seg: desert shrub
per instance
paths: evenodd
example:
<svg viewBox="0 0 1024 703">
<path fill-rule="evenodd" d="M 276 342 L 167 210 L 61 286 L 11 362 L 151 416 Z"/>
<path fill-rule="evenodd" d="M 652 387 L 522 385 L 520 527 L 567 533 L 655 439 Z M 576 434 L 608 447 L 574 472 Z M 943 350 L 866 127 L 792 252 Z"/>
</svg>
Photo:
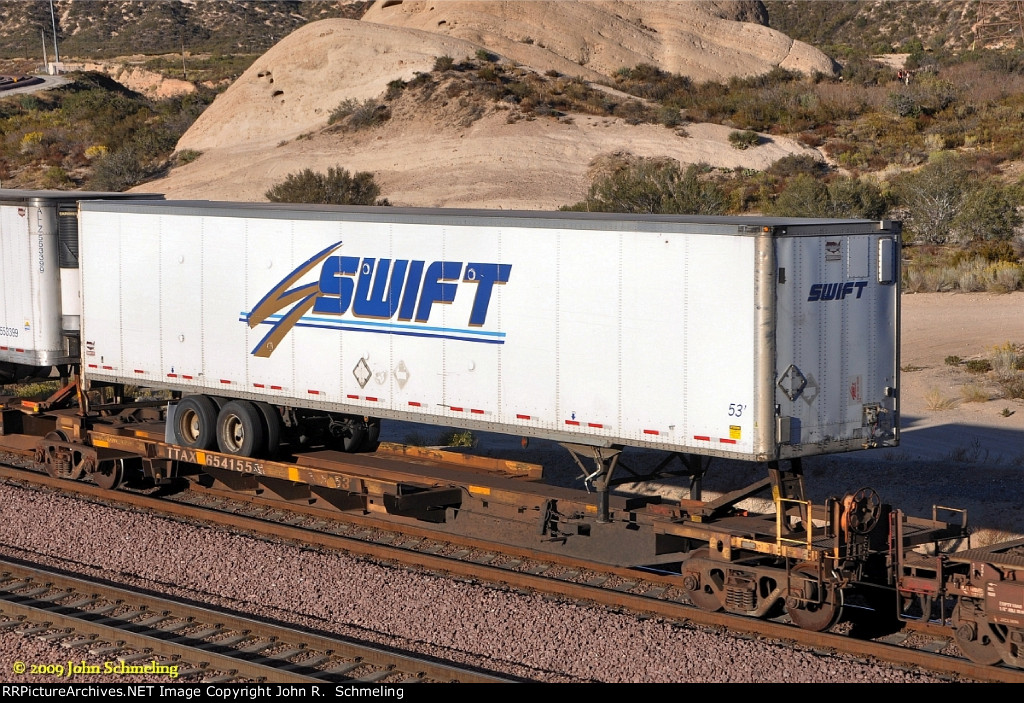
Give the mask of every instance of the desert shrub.
<svg viewBox="0 0 1024 703">
<path fill-rule="evenodd" d="M 962 361 L 961 357 L 954 355 L 950 355 L 945 358 L 944 363 L 951 366 L 958 366 Z"/>
<path fill-rule="evenodd" d="M 451 70 L 454 65 L 454 60 L 451 56 L 445 55 L 436 58 L 433 67 L 433 71 L 441 72 Z"/>
<path fill-rule="evenodd" d="M 1016 229 L 1021 223 L 1021 216 L 1017 209 L 1018 202 L 1012 190 L 990 178 L 969 189 L 960 212 L 954 218 L 952 224 L 959 241 L 1007 240 L 1012 238 Z"/>
<path fill-rule="evenodd" d="M 326 174 L 306 169 L 298 173 L 289 174 L 284 180 L 270 188 L 264 195 L 272 202 L 327 204 L 346 205 L 388 205 L 387 200 L 378 200 L 380 189 L 370 172 L 359 172 L 353 175 L 346 169 L 339 167 L 330 167 Z"/>
<path fill-rule="evenodd" d="M 997 346 L 993 349 L 992 367 L 998 376 L 1008 376 L 1013 375 L 1024 367 L 1024 357 L 1013 344 L 1008 342 L 1005 344 Z"/>
<path fill-rule="evenodd" d="M 328 126 L 344 121 L 347 127 L 355 130 L 368 128 L 387 121 L 391 117 L 390 108 L 377 100 L 373 99 L 368 99 L 361 102 L 351 98 L 347 98 L 340 103 L 328 117 Z"/>
<path fill-rule="evenodd" d="M 735 148 L 742 150 L 759 145 L 760 141 L 760 137 L 757 132 L 750 130 L 744 130 L 742 131 L 733 131 L 728 136 L 729 143 Z"/>
<path fill-rule="evenodd" d="M 930 410 L 939 411 L 953 409 L 960 403 L 958 399 L 945 396 L 937 389 L 931 389 L 926 392 L 925 397 L 926 407 Z"/>
<path fill-rule="evenodd" d="M 975 374 L 981 374 L 986 373 L 992 370 L 992 363 L 987 359 L 972 359 L 965 362 L 965 367 L 968 372 Z"/>
<path fill-rule="evenodd" d="M 982 403 L 991 400 L 991 393 L 983 386 L 976 384 L 969 384 L 961 387 L 961 397 L 964 403 Z"/>
<path fill-rule="evenodd" d="M 800 173 L 791 179 L 777 196 L 766 208 L 770 214 L 792 217 L 830 217 L 880 219 L 888 208 L 888 204 L 877 185 L 865 179 L 842 177 L 827 183 L 808 173 Z"/>
<path fill-rule="evenodd" d="M 622 166 L 605 175 L 595 178 L 585 200 L 570 206 L 562 206 L 562 210 L 633 213 L 693 214 L 706 215 L 723 214 L 726 209 L 725 193 L 713 182 L 700 177 L 705 169 L 702 165 L 689 165 L 684 172 L 677 163 L 650 159 L 642 159 Z"/>
<path fill-rule="evenodd" d="M 476 444 L 476 439 L 470 430 L 452 430 L 442 434 L 438 441 L 439 446 L 452 447 L 472 447 Z"/>
<path fill-rule="evenodd" d="M 805 154 L 790 154 L 772 163 L 767 170 L 770 174 L 785 178 L 790 178 L 802 174 L 823 174 L 828 171 L 828 166 L 825 162 Z"/>
<path fill-rule="evenodd" d="M 950 238 L 954 221 L 963 209 L 966 199 L 965 184 L 969 182 L 969 172 L 961 158 L 950 154 L 945 154 L 918 170 L 904 174 L 894 180 L 893 187 L 898 203 L 906 208 L 907 216 L 904 220 L 905 231 L 910 240 L 924 243 L 945 244 Z"/>
<path fill-rule="evenodd" d="M 481 48 L 476 50 L 475 55 L 476 59 L 482 62 L 488 62 L 488 63 L 496 61 L 497 57 L 496 55 L 483 48 Z"/>
<path fill-rule="evenodd" d="M 201 151 L 190 149 L 185 149 L 175 154 L 175 159 L 177 163 L 182 165 L 194 162 L 202 155 Z"/>
<path fill-rule="evenodd" d="M 1024 374 L 1019 373 L 1011 376 L 998 379 L 998 384 L 1004 397 L 1011 398 L 1024 399 Z"/>
<path fill-rule="evenodd" d="M 144 154 L 134 145 L 129 145 L 111 152 L 97 160 L 90 182 L 91 189 L 106 191 L 124 191 L 141 183 L 151 176 L 153 172 L 152 168 L 148 166 Z"/>
</svg>

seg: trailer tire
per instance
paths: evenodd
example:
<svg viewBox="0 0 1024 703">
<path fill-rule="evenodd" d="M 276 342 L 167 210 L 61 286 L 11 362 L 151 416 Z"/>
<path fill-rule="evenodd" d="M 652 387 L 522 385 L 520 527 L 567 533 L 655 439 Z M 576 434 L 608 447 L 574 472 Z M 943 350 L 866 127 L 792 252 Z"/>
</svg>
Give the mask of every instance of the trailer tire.
<svg viewBox="0 0 1024 703">
<path fill-rule="evenodd" d="M 216 439 L 217 407 L 211 399 L 203 395 L 189 395 L 181 399 L 177 406 L 174 425 L 174 435 L 178 444 L 187 448 L 204 450 L 212 448 Z"/>
<path fill-rule="evenodd" d="M 265 445 L 267 458 L 273 458 L 279 453 L 282 430 L 282 418 L 277 408 L 270 404 L 265 402 L 255 402 L 254 404 L 262 416 L 266 440 Z"/>
<path fill-rule="evenodd" d="M 216 437 L 218 448 L 224 453 L 247 457 L 255 457 L 265 450 L 264 420 L 260 412 L 252 402 L 237 400 L 233 400 L 226 403 L 219 412 L 216 423 Z"/>
</svg>

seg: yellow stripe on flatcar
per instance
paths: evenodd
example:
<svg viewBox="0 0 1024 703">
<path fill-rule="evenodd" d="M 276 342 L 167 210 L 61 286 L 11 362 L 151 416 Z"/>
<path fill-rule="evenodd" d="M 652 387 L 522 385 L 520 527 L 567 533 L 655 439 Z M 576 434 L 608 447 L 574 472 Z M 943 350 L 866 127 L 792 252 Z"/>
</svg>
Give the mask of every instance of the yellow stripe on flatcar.
<svg viewBox="0 0 1024 703">
<path fill-rule="evenodd" d="M 488 496 L 491 494 L 491 490 L 487 487 L 475 486 L 470 485 L 468 488 L 469 493 L 479 495 Z"/>
</svg>

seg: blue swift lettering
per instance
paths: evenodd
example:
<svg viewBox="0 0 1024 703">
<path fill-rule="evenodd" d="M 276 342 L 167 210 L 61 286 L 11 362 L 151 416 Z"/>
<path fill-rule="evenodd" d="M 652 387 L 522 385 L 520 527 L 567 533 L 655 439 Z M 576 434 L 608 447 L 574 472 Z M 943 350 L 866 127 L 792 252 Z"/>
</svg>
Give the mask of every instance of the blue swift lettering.
<svg viewBox="0 0 1024 703">
<path fill-rule="evenodd" d="M 859 299 L 867 285 L 867 281 L 850 281 L 843 283 L 818 283 L 811 286 L 807 302 L 842 300 L 856 292 L 855 298 Z"/>
<path fill-rule="evenodd" d="M 343 330 L 434 337 L 488 343 L 503 343 L 505 333 L 482 331 L 496 285 L 508 283 L 512 265 L 493 263 L 412 260 L 335 255 L 341 246 L 339 242 L 324 249 L 296 268 L 266 295 L 252 310 L 241 317 L 252 328 L 259 324 L 269 324 L 271 328 L 252 352 L 254 356 L 268 357 L 293 327 L 314 327 Z M 460 288 L 472 288 L 472 303 L 466 329 L 428 326 L 434 306 L 452 304 Z M 317 282 L 297 283 L 319 266 Z"/>
</svg>

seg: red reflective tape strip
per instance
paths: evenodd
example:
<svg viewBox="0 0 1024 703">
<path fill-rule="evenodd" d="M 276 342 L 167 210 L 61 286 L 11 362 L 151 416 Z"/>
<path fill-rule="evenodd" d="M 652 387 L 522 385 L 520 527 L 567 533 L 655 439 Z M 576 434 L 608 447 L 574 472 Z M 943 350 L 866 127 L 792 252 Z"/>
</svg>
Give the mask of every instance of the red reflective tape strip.
<svg viewBox="0 0 1024 703">
<path fill-rule="evenodd" d="M 644 435 L 645 434 L 654 435 L 659 435 L 660 431 L 648 429 L 643 430 Z"/>
<path fill-rule="evenodd" d="M 348 394 L 347 393 L 346 398 L 351 399 L 359 399 L 359 397 L 358 395 Z"/>
<path fill-rule="evenodd" d="M 720 438 L 719 441 L 720 443 L 735 444 L 736 444 L 736 440 L 723 438 Z"/>
<path fill-rule="evenodd" d="M 193 376 L 189 375 L 182 375 L 182 378 L 186 380 L 193 380 Z"/>
<path fill-rule="evenodd" d="M 480 409 L 471 409 L 470 413 L 477 414 L 484 414 L 485 412 L 484 410 Z"/>
<path fill-rule="evenodd" d="M 0 346 L 0 350 L 8 350 L 9 348 L 10 347 L 4 346 Z"/>
<path fill-rule="evenodd" d="M 277 385 L 271 385 L 270 388 L 272 390 L 282 390 L 282 387 Z"/>
<path fill-rule="evenodd" d="M 22 353 L 26 350 L 19 348 L 15 348 L 14 351 L 21 353 Z"/>
<path fill-rule="evenodd" d="M 220 382 L 222 384 L 231 384 L 232 382 L 232 381 L 224 379 L 221 379 Z"/>
<path fill-rule="evenodd" d="M 166 376 L 169 378 L 177 378 L 177 374 L 170 373 Z"/>
<path fill-rule="evenodd" d="M 311 389 L 307 391 L 310 394 L 318 395 L 321 394 L 321 391 L 317 390 L 313 390 Z"/>
<path fill-rule="evenodd" d="M 515 418 L 520 419 L 527 420 L 532 419 L 530 415 L 521 414 L 517 414 Z"/>
<path fill-rule="evenodd" d="M 700 441 L 710 441 L 710 437 L 708 436 L 694 436 L 694 439 Z"/>
<path fill-rule="evenodd" d="M 597 423 L 587 423 L 587 427 L 594 428 L 604 428 L 603 424 Z"/>
<path fill-rule="evenodd" d="M 565 424 L 575 426 L 579 426 L 579 421 L 571 420 L 567 420 L 566 419 Z"/>
<path fill-rule="evenodd" d="M 414 407 L 422 407 L 421 403 L 417 401 L 408 401 L 408 405 Z"/>
<path fill-rule="evenodd" d="M 113 370 L 113 368 L 112 366 L 104 365 L 102 368 L 105 370 Z"/>
<path fill-rule="evenodd" d="M 449 409 L 452 411 L 457 412 L 463 412 L 465 408 L 451 406 Z"/>
<path fill-rule="evenodd" d="M 91 368 L 97 368 L 99 367 L 95 364 L 88 364 L 88 367 Z"/>
<path fill-rule="evenodd" d="M 134 369 L 134 373 L 141 374 L 146 373 L 142 370 L 138 369 Z"/>
<path fill-rule="evenodd" d="M 253 383 L 254 387 L 259 388 L 265 388 L 265 385 L 261 383 Z"/>
<path fill-rule="evenodd" d="M 369 402 L 378 402 L 379 399 L 376 397 L 366 397 L 365 400 Z"/>
</svg>

